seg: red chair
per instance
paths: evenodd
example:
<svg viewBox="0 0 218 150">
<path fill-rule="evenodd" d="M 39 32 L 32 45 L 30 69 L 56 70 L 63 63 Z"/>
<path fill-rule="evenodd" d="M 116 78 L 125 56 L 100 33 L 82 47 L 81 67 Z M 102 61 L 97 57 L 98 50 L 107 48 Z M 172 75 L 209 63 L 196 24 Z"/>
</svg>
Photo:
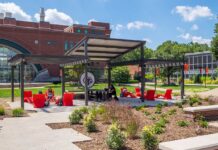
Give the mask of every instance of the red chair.
<svg viewBox="0 0 218 150">
<path fill-rule="evenodd" d="M 27 102 L 32 103 L 32 91 L 24 91 L 24 102 Z"/>
<path fill-rule="evenodd" d="M 73 106 L 73 104 L 74 94 L 72 93 L 64 93 L 63 100 L 63 106 Z"/>
<path fill-rule="evenodd" d="M 33 102 L 34 108 L 43 108 L 46 100 L 45 97 L 45 95 L 43 94 L 34 94 L 33 97 Z"/>
<path fill-rule="evenodd" d="M 167 89 L 165 93 L 166 94 L 159 94 L 155 97 L 158 98 L 162 98 L 163 96 L 163 98 L 168 100 L 172 99 L 172 89 Z"/>
<path fill-rule="evenodd" d="M 135 90 L 136 94 L 134 94 L 138 97 L 141 97 L 141 89 L 138 87 L 136 87 Z M 146 96 L 146 92 L 144 92 L 144 96 Z"/>
<path fill-rule="evenodd" d="M 151 101 L 155 100 L 155 90 L 148 90 L 146 95 L 143 97 L 147 100 L 153 100 Z"/>
</svg>

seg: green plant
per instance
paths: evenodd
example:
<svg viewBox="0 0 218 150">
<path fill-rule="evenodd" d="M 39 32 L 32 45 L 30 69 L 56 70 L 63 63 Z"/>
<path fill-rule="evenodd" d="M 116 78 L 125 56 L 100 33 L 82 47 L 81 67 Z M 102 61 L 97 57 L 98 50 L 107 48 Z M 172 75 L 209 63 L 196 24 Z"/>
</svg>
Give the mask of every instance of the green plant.
<svg viewBox="0 0 218 150">
<path fill-rule="evenodd" d="M 176 114 L 177 110 L 175 109 L 170 109 L 168 112 L 169 115 L 173 115 Z"/>
<path fill-rule="evenodd" d="M 81 111 L 79 109 L 75 109 L 69 116 L 70 123 L 73 124 L 79 124 L 82 119 L 83 119 L 83 115 Z"/>
<path fill-rule="evenodd" d="M 151 115 L 153 116 L 150 116 L 151 121 L 152 120 L 156 120 L 157 119 L 155 115 Z"/>
<path fill-rule="evenodd" d="M 0 106 L 0 116 L 1 116 L 5 115 L 5 111 L 4 107 Z"/>
<path fill-rule="evenodd" d="M 158 125 L 154 125 L 152 129 L 152 132 L 156 134 L 161 134 L 165 132 L 164 128 Z"/>
<path fill-rule="evenodd" d="M 168 120 L 164 118 L 160 118 L 158 122 L 155 123 L 155 126 L 158 126 L 164 128 L 165 127 L 168 122 L 169 124 L 169 121 Z"/>
<path fill-rule="evenodd" d="M 163 105 L 165 107 L 169 106 L 168 105 L 168 103 L 167 102 L 163 102 L 162 106 Z"/>
<path fill-rule="evenodd" d="M 144 108 L 148 106 L 145 104 L 143 105 L 137 106 L 134 108 L 138 111 L 142 110 Z"/>
<path fill-rule="evenodd" d="M 174 104 L 179 108 L 183 108 L 182 103 L 181 102 L 178 102 Z"/>
<path fill-rule="evenodd" d="M 22 117 L 24 114 L 24 110 L 21 108 L 16 108 L 12 110 L 12 113 L 13 117 Z"/>
<path fill-rule="evenodd" d="M 189 126 L 190 123 L 186 121 L 185 121 L 181 120 L 183 121 L 179 121 L 178 120 L 177 125 L 181 127 L 185 127 Z"/>
<path fill-rule="evenodd" d="M 88 113 L 88 107 L 84 106 L 82 107 L 81 108 L 80 106 L 79 111 L 84 114 Z"/>
<path fill-rule="evenodd" d="M 94 123 L 94 118 L 92 114 L 88 114 L 85 118 L 84 117 L 83 124 L 86 128 L 87 132 L 93 132 L 97 131 L 97 128 L 95 122 Z"/>
<path fill-rule="evenodd" d="M 112 124 L 109 128 L 107 133 L 106 142 L 109 148 L 112 149 L 117 150 L 123 148 L 125 143 L 125 137 L 124 135 L 119 128 L 118 124 L 116 122 Z"/>
<path fill-rule="evenodd" d="M 141 137 L 143 145 L 146 150 L 156 150 L 158 147 L 158 143 L 159 143 L 157 138 L 153 132 L 152 131 L 152 127 L 149 127 L 145 126 L 142 131 L 142 133 Z"/>
<path fill-rule="evenodd" d="M 199 126 L 203 128 L 208 128 L 208 121 L 204 120 L 199 120 L 198 123 Z"/>
<path fill-rule="evenodd" d="M 148 116 L 152 114 L 151 113 L 145 110 L 144 113 L 147 117 Z"/>
<path fill-rule="evenodd" d="M 126 134 L 128 138 L 134 138 L 136 136 L 139 126 L 139 124 L 137 120 L 135 119 L 137 118 L 132 118 L 132 119 L 128 121 L 130 122 L 127 122 L 126 130 Z"/>
<path fill-rule="evenodd" d="M 117 83 L 128 83 L 130 79 L 131 76 L 130 75 L 128 67 L 117 67 L 113 68 L 113 69 L 111 73 L 112 78 L 112 82 L 113 81 Z"/>
<path fill-rule="evenodd" d="M 157 114 L 161 114 L 162 112 L 162 107 L 156 107 L 156 109 L 155 113 Z"/>
</svg>

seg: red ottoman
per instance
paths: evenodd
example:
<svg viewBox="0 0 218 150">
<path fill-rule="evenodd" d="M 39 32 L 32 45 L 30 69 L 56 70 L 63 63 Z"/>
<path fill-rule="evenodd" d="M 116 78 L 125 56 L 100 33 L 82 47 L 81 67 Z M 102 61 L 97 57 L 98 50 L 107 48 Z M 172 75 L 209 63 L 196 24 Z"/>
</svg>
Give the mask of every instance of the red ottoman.
<svg viewBox="0 0 218 150">
<path fill-rule="evenodd" d="M 64 93 L 63 100 L 63 106 L 73 106 L 73 104 L 74 94 L 72 93 Z"/>
<path fill-rule="evenodd" d="M 44 94 L 34 94 L 33 97 L 33 102 L 34 108 L 43 108 L 45 103 L 45 99 L 46 101 L 45 96 Z"/>
</svg>

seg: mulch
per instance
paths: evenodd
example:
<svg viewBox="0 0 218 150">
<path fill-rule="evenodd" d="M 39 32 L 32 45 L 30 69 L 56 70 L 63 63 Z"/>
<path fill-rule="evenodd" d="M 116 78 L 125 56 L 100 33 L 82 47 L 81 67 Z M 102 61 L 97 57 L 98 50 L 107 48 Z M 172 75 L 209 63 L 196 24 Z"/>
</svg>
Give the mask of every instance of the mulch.
<svg viewBox="0 0 218 150">
<path fill-rule="evenodd" d="M 170 115 L 166 118 L 170 121 L 169 122 L 166 126 L 165 131 L 163 134 L 157 135 L 158 137 L 159 142 L 162 142 L 175 140 L 202 135 L 205 135 L 214 133 L 218 133 L 218 128 L 212 127 L 205 128 L 201 128 L 199 127 L 197 122 L 194 122 L 192 118 L 187 117 L 184 113 L 182 109 L 183 108 L 179 108 L 176 106 L 170 106 L 168 107 L 164 107 L 162 110 L 162 114 L 168 112 L 172 109 L 177 109 L 176 114 L 172 115 Z M 105 141 L 109 124 L 104 124 L 101 120 L 97 120 L 96 122 L 98 129 L 98 131 L 93 133 L 88 133 L 85 129 L 82 124 L 76 125 L 70 125 L 70 123 L 52 123 L 47 125 L 53 129 L 70 128 L 71 128 L 87 136 L 92 138 L 92 140 L 91 141 L 81 142 L 76 142 L 75 144 L 83 150 L 108 150 L 108 148 Z M 125 150 L 142 150 L 144 149 L 141 142 L 140 135 L 141 131 L 144 126 L 150 126 L 157 122 L 160 117 L 161 114 L 155 114 L 156 107 L 149 107 L 147 108 L 143 108 L 143 110 L 137 111 L 133 109 L 133 111 L 137 116 L 140 121 L 140 125 L 138 133 L 136 138 L 134 139 L 128 139 L 127 138 L 125 146 L 126 144 Z M 177 125 L 177 122 L 182 120 L 189 122 L 189 126 L 187 127 L 181 127 Z M 151 115 L 146 115 L 145 116 L 144 111 L 151 113 L 149 114 Z M 156 120 L 150 119 L 152 118 L 156 118 Z"/>
</svg>

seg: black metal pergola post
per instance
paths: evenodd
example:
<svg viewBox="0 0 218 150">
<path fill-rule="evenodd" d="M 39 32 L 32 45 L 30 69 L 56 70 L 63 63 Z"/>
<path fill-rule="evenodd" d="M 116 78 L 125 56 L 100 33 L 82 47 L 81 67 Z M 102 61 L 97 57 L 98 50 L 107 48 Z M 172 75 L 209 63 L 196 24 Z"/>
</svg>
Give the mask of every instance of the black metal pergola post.
<svg viewBox="0 0 218 150">
<path fill-rule="evenodd" d="M 184 91 L 185 91 L 184 88 L 184 75 L 185 77 L 184 70 L 184 65 L 182 65 L 181 68 L 181 99 L 183 99 L 185 94 Z"/>
<path fill-rule="evenodd" d="M 85 105 L 88 106 L 88 72 L 87 71 L 88 67 L 88 63 L 89 62 L 85 63 L 85 69 L 84 67 L 85 75 Z M 85 50 L 84 48 L 84 53 L 85 57 L 88 57 L 88 51 L 87 40 L 85 40 L 84 42 L 84 46 Z"/>
<path fill-rule="evenodd" d="M 112 67 L 111 69 L 110 65 L 108 65 L 108 89 L 111 85 L 111 73 Z"/>
<path fill-rule="evenodd" d="M 141 63 L 140 61 L 141 69 L 141 101 L 144 102 L 144 98 L 145 84 L 145 72 L 144 57 L 144 44 L 142 44 L 140 48 L 141 54 Z"/>
<path fill-rule="evenodd" d="M 155 67 L 154 77 L 155 79 L 155 91 L 156 93 L 157 81 L 157 68 Z"/>
<path fill-rule="evenodd" d="M 11 66 L 11 101 L 14 102 L 14 72 L 15 66 Z"/>
<path fill-rule="evenodd" d="M 64 97 L 65 87 L 65 71 L 64 67 L 61 67 L 61 85 L 62 89 L 61 87 L 62 91 L 62 99 Z"/>
<path fill-rule="evenodd" d="M 20 64 L 20 88 L 21 102 L 21 108 L 25 109 L 24 108 L 24 65 L 23 60 Z"/>
</svg>

